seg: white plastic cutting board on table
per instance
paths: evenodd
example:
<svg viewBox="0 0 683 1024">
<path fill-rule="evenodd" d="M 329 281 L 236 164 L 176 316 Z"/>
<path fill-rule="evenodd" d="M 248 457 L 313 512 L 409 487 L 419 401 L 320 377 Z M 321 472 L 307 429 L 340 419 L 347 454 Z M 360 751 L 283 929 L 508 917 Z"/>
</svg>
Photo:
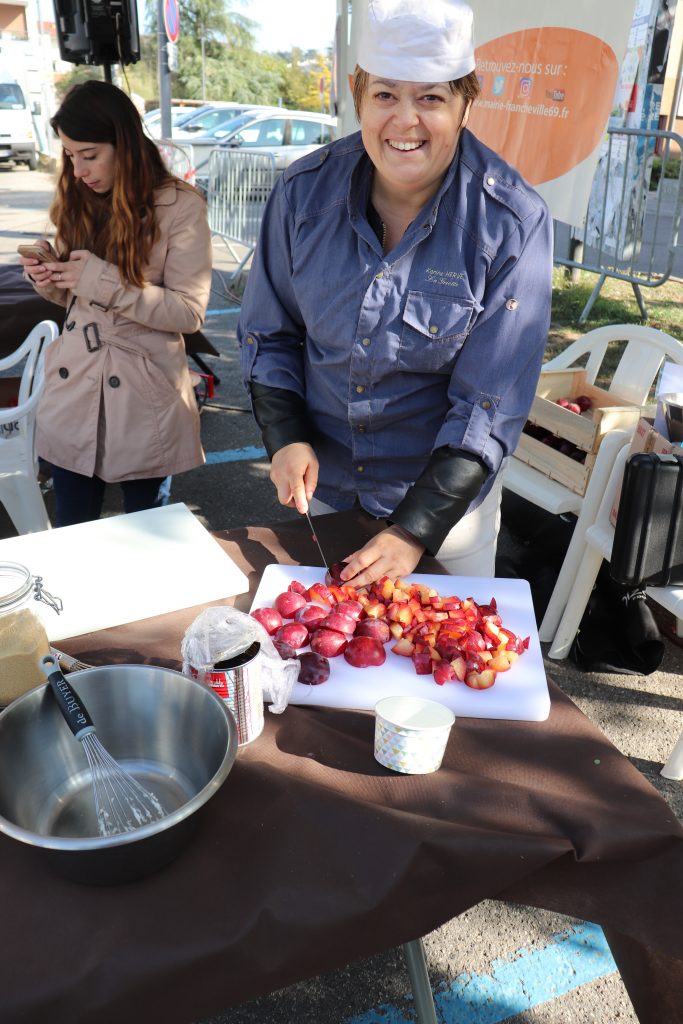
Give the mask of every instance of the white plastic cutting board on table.
<svg viewBox="0 0 683 1024">
<path fill-rule="evenodd" d="M 45 589 L 63 600 L 63 612 L 59 615 L 40 601 L 30 605 L 44 622 L 49 640 L 55 642 L 65 638 L 229 597 L 249 590 L 247 578 L 185 505 L 178 503 L 153 509 L 11 538 L 0 541 L 0 561 L 20 562 L 35 576 L 42 576 Z"/>
<path fill-rule="evenodd" d="M 550 700 L 533 608 L 529 584 L 519 579 L 460 577 L 414 574 L 405 578 L 407 582 L 419 582 L 437 590 L 441 596 L 473 597 L 478 604 L 485 604 L 495 597 L 504 626 L 523 637 L 530 636 L 529 648 L 508 672 L 498 674 L 494 686 L 486 690 L 474 690 L 457 681 L 438 686 L 431 676 L 420 676 L 415 673 L 411 659 L 393 654 L 390 649 L 393 641 L 385 645 L 386 661 L 382 666 L 359 669 L 348 664 L 342 655 L 330 660 L 331 671 L 329 680 L 317 687 L 296 683 L 290 703 L 353 709 L 372 709 L 381 697 L 402 695 L 420 696 L 447 705 L 457 716 L 530 721 L 544 721 L 549 716 Z M 324 570 L 318 567 L 274 565 L 266 566 L 251 609 L 273 605 L 275 599 L 295 579 L 307 586 L 324 579 Z"/>
</svg>

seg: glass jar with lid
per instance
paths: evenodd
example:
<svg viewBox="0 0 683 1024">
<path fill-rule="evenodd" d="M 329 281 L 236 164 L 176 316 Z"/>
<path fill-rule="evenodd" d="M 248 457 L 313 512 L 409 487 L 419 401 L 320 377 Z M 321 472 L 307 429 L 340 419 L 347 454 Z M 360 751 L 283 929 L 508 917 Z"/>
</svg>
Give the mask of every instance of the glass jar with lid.
<svg viewBox="0 0 683 1024">
<path fill-rule="evenodd" d="M 42 601 L 59 613 L 62 608 L 62 602 L 44 590 L 41 577 L 34 577 L 26 567 L 18 563 L 0 561 L 0 706 L 5 706 L 21 694 L 45 681 L 45 677 L 39 666 L 39 660 L 49 652 L 49 644 L 44 625 L 32 607 L 36 601 Z"/>
</svg>

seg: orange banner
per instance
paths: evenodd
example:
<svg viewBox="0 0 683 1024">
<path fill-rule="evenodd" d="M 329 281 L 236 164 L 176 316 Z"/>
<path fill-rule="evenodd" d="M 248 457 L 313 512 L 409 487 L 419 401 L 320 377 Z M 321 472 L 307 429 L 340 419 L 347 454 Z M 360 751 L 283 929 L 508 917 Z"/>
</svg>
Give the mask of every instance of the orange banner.
<svg viewBox="0 0 683 1024">
<path fill-rule="evenodd" d="M 584 160 L 597 146 L 604 132 L 611 108 L 618 77 L 619 63 L 612 49 L 602 40 L 586 32 L 565 28 L 543 27 L 519 31 L 493 40 L 476 49 L 477 70 L 482 92 L 472 111 L 469 125 L 478 137 L 516 167 L 531 184 L 538 185 L 567 173 Z"/>
</svg>

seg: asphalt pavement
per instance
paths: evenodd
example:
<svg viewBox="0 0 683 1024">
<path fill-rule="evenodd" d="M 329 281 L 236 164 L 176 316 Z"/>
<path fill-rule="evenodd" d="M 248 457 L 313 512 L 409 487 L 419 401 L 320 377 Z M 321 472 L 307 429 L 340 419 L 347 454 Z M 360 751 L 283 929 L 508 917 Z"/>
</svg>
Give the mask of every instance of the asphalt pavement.
<svg viewBox="0 0 683 1024">
<path fill-rule="evenodd" d="M 576 1024 L 635 1024 L 637 1019 L 599 928 L 561 915 L 486 901 L 425 937 L 429 974 L 439 1001 L 439 1024 Z M 205 331 L 221 355 L 203 359 L 220 379 L 215 395 L 202 411 L 202 433 L 208 464 L 172 480 L 171 500 L 184 502 L 207 528 L 214 530 L 269 523 L 296 515 L 278 505 L 269 477 L 269 467 L 241 386 L 235 334 L 239 303 L 225 286 L 225 276 L 233 264 L 231 254 L 216 240 L 214 284 Z M 667 639 L 661 668 L 647 676 L 580 672 L 571 661 L 545 661 L 547 672 L 653 785 L 683 821 L 683 784 L 663 779 L 659 772 L 683 727 L 683 648 Z M 379 1024 L 403 1024 L 414 1019 L 407 973 L 400 949 L 390 951 L 229 1010 L 200 1024 Z M 54 182 L 50 174 L 0 166 L 0 263 L 14 263 L 17 244 L 44 234 Z M 577 966 L 567 951 L 569 939 L 593 951 L 589 969 Z M 110 487 L 104 513 L 112 516 L 120 511 L 118 488 Z M 0 506 L 0 537 L 14 535 L 14 527 Z M 505 532 L 500 540 L 504 550 L 514 551 L 515 543 Z M 491 985 L 497 990 L 497 1010 L 491 1010 Z M 52 496 L 48 491 L 45 503 L 52 512 Z"/>
</svg>

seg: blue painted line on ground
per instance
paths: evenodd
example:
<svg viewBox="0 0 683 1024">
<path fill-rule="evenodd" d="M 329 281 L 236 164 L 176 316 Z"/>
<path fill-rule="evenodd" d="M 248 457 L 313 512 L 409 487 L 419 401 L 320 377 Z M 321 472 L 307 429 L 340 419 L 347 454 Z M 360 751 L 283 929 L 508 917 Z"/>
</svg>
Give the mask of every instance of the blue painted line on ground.
<svg viewBox="0 0 683 1024">
<path fill-rule="evenodd" d="M 223 451 L 206 453 L 206 464 L 216 464 L 246 460 L 254 460 L 264 458 L 267 454 L 265 448 L 249 447 Z"/>
<path fill-rule="evenodd" d="M 224 314 L 233 313 L 237 313 L 241 311 L 241 307 L 231 307 L 233 308 L 217 309 L 211 309 L 206 311 L 205 316 L 218 316 Z"/>
<path fill-rule="evenodd" d="M 590 922 L 556 934 L 548 945 L 540 949 L 520 949 L 509 958 L 492 961 L 490 974 L 463 973 L 448 985 L 442 984 L 433 993 L 438 1020 L 443 1024 L 500 1024 L 521 1013 L 557 998 L 588 983 L 615 972 L 617 968 L 601 928 Z M 412 997 L 406 997 L 406 1008 L 384 1004 L 348 1020 L 344 1024 L 414 1024 L 416 1019 L 412 1004 Z"/>
</svg>

